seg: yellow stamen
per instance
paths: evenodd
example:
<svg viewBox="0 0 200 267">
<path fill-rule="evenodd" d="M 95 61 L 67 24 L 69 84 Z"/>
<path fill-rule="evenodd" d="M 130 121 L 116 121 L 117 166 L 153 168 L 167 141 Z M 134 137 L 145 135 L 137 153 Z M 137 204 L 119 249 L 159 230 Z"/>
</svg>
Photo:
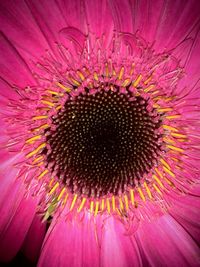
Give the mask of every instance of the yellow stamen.
<svg viewBox="0 0 200 267">
<path fill-rule="evenodd" d="M 67 193 L 62 203 L 64 206 L 67 201 L 68 197 L 68 193 Z"/>
<path fill-rule="evenodd" d="M 108 213 L 110 214 L 111 209 L 110 208 L 110 203 L 108 198 L 106 199 L 107 209 Z"/>
<path fill-rule="evenodd" d="M 43 177 L 48 173 L 48 170 L 47 169 L 45 170 L 38 176 L 38 180 L 39 180 Z"/>
<path fill-rule="evenodd" d="M 184 149 L 174 146 L 171 145 L 167 145 L 168 148 L 174 151 L 176 151 L 182 153 L 184 152 Z"/>
<path fill-rule="evenodd" d="M 135 203 L 134 192 L 131 188 L 130 192 L 130 196 L 132 205 L 136 204 Z"/>
<path fill-rule="evenodd" d="M 105 207 L 105 201 L 106 200 L 102 199 L 101 204 L 101 210 L 103 211 Z"/>
<path fill-rule="evenodd" d="M 142 77 L 141 73 L 133 83 L 133 86 L 136 87 L 137 87 L 140 82 L 142 78 Z"/>
<path fill-rule="evenodd" d="M 152 90 L 155 86 L 156 85 L 151 84 L 153 85 L 149 85 L 146 89 L 145 87 L 144 92 L 146 92 L 146 93 Z M 157 92 L 158 92 L 158 91 L 157 90 Z"/>
<path fill-rule="evenodd" d="M 138 191 L 140 196 L 143 201 L 145 201 L 146 200 L 144 195 L 140 187 L 139 186 Z"/>
<path fill-rule="evenodd" d="M 121 197 L 119 197 L 120 210 L 122 211 L 124 208 L 124 207 Z"/>
<path fill-rule="evenodd" d="M 38 127 L 33 129 L 34 132 L 37 132 L 41 130 L 41 129 L 45 129 L 49 127 L 49 125 L 48 124 L 44 124 Z"/>
<path fill-rule="evenodd" d="M 162 195 L 162 193 L 158 187 L 154 184 L 153 185 L 154 189 L 161 195 Z"/>
<path fill-rule="evenodd" d="M 59 187 L 59 183 L 57 182 L 53 187 L 49 193 L 50 195 L 55 192 L 55 190 Z"/>
<path fill-rule="evenodd" d="M 165 143 L 174 144 L 176 143 L 174 140 L 164 137 L 163 140 Z"/>
<path fill-rule="evenodd" d="M 106 77 L 109 77 L 109 73 L 108 64 L 106 62 L 105 67 L 105 73 Z"/>
<path fill-rule="evenodd" d="M 50 102 L 51 101 L 41 100 L 42 103 L 51 107 L 54 107 L 54 103 Z"/>
<path fill-rule="evenodd" d="M 166 172 L 171 176 L 174 178 L 175 176 L 175 174 L 170 170 L 164 166 L 163 167 L 163 168 L 165 171 Z"/>
<path fill-rule="evenodd" d="M 94 216 L 96 216 L 98 212 L 99 207 L 99 203 L 100 202 L 96 201 L 95 209 Z"/>
<path fill-rule="evenodd" d="M 78 209 L 78 213 L 81 212 L 81 211 L 83 208 L 85 204 L 86 200 L 86 198 L 83 198 L 80 205 Z"/>
<path fill-rule="evenodd" d="M 37 140 L 41 139 L 42 136 L 40 135 L 36 135 L 38 136 L 35 136 L 31 138 L 27 139 L 25 143 L 32 143 Z"/>
<path fill-rule="evenodd" d="M 34 150 L 26 155 L 27 158 L 29 158 L 36 154 L 43 148 L 46 146 L 46 143 L 43 143 L 40 145 Z"/>
<path fill-rule="evenodd" d="M 159 178 L 155 175 L 153 173 L 152 177 L 154 178 L 161 188 L 165 188 L 164 187 L 162 183 Z"/>
<path fill-rule="evenodd" d="M 124 68 L 123 66 L 120 70 L 118 77 L 119 80 L 121 80 L 123 76 L 124 72 Z"/>
<path fill-rule="evenodd" d="M 172 133 L 170 134 L 174 137 L 181 138 L 187 138 L 187 136 L 183 134 L 176 133 Z"/>
<path fill-rule="evenodd" d="M 170 107 L 166 108 L 160 108 L 159 107 L 158 112 L 163 112 L 161 113 L 165 112 L 169 112 L 173 110 L 173 108 L 168 108 Z"/>
<path fill-rule="evenodd" d="M 71 79 L 72 83 L 76 86 L 80 86 L 80 84 L 76 79 L 72 78 Z"/>
<path fill-rule="evenodd" d="M 73 209 L 78 196 L 79 195 L 75 194 L 73 200 L 71 204 L 70 211 L 72 211 L 72 209 Z"/>
<path fill-rule="evenodd" d="M 125 87 L 128 85 L 129 85 L 130 81 L 130 79 L 126 79 L 123 83 L 122 86 Z"/>
<path fill-rule="evenodd" d="M 67 93 L 71 92 L 71 88 L 65 86 L 59 82 L 57 82 L 56 85 L 63 89 L 67 92 L 69 92 Z"/>
<path fill-rule="evenodd" d="M 152 195 L 150 190 L 146 182 L 144 182 L 144 185 L 148 195 L 150 199 L 152 199 Z"/>
<path fill-rule="evenodd" d="M 63 188 L 58 196 L 58 201 L 60 201 L 62 197 L 66 190 L 66 188 Z"/>
<path fill-rule="evenodd" d="M 167 119 L 170 120 L 176 119 L 181 117 L 181 115 L 172 115 L 170 116 L 166 116 Z"/>
<path fill-rule="evenodd" d="M 133 62 L 132 64 L 130 72 L 130 75 L 132 75 L 134 71 L 135 65 Z"/>
<path fill-rule="evenodd" d="M 147 78 L 148 79 L 144 81 L 144 84 L 147 85 L 152 79 L 153 75 L 151 75 Z"/>
<path fill-rule="evenodd" d="M 94 201 L 91 201 L 90 206 L 90 212 L 93 213 L 94 209 Z"/>
<path fill-rule="evenodd" d="M 47 90 L 48 93 L 54 95 L 59 96 L 63 96 L 63 93 L 55 92 L 57 91 Z"/>
<path fill-rule="evenodd" d="M 162 127 L 166 130 L 177 132 L 178 132 L 178 129 L 170 126 L 168 125 L 162 125 Z"/>
<path fill-rule="evenodd" d="M 129 207 L 128 198 L 126 194 L 124 196 L 125 205 L 127 212 L 129 209 Z"/>
<path fill-rule="evenodd" d="M 77 71 L 77 73 L 83 82 L 85 79 L 85 78 L 82 72 L 81 71 Z"/>
<path fill-rule="evenodd" d="M 114 212 L 116 208 L 115 200 L 115 196 L 112 196 L 112 208 Z"/>
<path fill-rule="evenodd" d="M 94 72 L 94 78 L 97 82 L 98 80 L 98 76 L 96 72 Z"/>
<path fill-rule="evenodd" d="M 160 92 L 159 91 L 159 90 L 157 90 L 155 91 L 150 94 L 155 95 Z"/>
<path fill-rule="evenodd" d="M 164 166 L 170 170 L 171 170 L 170 166 L 169 165 L 164 159 L 160 159 L 160 161 Z"/>
<path fill-rule="evenodd" d="M 35 116 L 31 119 L 36 120 L 47 119 L 49 117 L 46 115 L 42 115 L 40 116 Z"/>
<path fill-rule="evenodd" d="M 33 164 L 35 164 L 36 163 L 42 159 L 43 159 L 43 156 L 38 156 L 40 157 L 35 158 L 32 163 Z"/>
</svg>

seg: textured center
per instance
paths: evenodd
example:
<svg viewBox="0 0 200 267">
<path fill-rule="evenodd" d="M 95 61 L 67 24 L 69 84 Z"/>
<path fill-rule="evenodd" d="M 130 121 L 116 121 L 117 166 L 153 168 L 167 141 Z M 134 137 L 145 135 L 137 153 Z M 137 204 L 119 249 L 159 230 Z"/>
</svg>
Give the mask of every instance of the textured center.
<svg viewBox="0 0 200 267">
<path fill-rule="evenodd" d="M 160 125 L 159 119 L 147 110 L 148 101 L 139 96 L 133 97 L 131 93 L 123 94 L 119 92 L 119 87 L 113 90 L 105 91 L 104 89 L 93 94 L 86 90 L 85 94 L 81 94 L 66 101 L 63 112 L 61 110 L 53 120 L 55 130 L 48 130 L 46 134 L 47 142 L 49 148 L 46 152 L 46 157 L 47 167 L 63 181 L 72 192 L 85 195 L 89 197 L 99 197 L 110 193 L 116 195 L 124 190 L 129 186 L 133 187 L 140 181 L 144 174 L 149 172 L 153 165 L 160 150 L 159 140 L 160 136 L 156 132 Z"/>
</svg>

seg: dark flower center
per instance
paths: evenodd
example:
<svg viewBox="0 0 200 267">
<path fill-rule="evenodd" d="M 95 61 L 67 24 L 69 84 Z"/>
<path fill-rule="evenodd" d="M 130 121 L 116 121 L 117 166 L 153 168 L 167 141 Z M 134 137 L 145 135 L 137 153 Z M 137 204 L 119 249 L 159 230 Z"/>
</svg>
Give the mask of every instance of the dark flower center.
<svg viewBox="0 0 200 267">
<path fill-rule="evenodd" d="M 86 87 L 84 92 L 75 97 L 71 97 L 66 102 L 63 110 L 59 112 L 53 119 L 54 130 L 50 129 L 46 132 L 46 139 L 49 149 L 43 152 L 46 156 L 47 168 L 64 182 L 71 192 L 85 195 L 89 197 L 99 197 L 110 193 L 115 195 L 125 191 L 128 186 L 133 187 L 139 183 L 144 174 L 149 172 L 155 162 L 160 150 L 158 129 L 161 124 L 157 113 L 148 111 L 148 101 L 139 96 L 133 97 L 133 94 L 127 90 L 125 94 L 120 93 L 120 88 L 115 86 L 112 90 L 103 89 L 92 94 Z"/>
</svg>

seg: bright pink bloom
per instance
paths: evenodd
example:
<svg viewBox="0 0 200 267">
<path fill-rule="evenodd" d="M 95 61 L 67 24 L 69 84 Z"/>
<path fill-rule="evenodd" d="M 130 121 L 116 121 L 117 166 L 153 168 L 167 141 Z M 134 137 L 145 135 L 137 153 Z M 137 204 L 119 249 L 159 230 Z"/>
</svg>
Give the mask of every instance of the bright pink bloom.
<svg viewBox="0 0 200 267">
<path fill-rule="evenodd" d="M 0 144 L 0 174 L 1 178 L 0 195 L 0 262 L 10 262 L 20 250 L 31 262 L 37 262 L 38 267 L 89 266 L 115 267 L 128 266 L 200 266 L 200 253 L 199 249 L 200 235 L 199 210 L 200 206 L 199 158 L 200 66 L 199 56 L 200 50 L 200 6 L 199 1 L 136 1 L 132 0 L 74 1 L 63 0 L 25 1 L 9 1 L 0 2 L 0 23 L 1 27 L 0 40 L 0 121 L 1 125 Z"/>
</svg>

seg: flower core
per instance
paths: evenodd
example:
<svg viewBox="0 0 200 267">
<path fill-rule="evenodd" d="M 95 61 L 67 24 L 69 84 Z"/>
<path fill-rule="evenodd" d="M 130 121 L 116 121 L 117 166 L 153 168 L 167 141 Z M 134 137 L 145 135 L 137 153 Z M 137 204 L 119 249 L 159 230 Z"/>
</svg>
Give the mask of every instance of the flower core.
<svg viewBox="0 0 200 267">
<path fill-rule="evenodd" d="M 71 96 L 66 102 L 63 110 L 58 112 L 52 120 L 53 130 L 49 129 L 46 133 L 46 139 L 47 147 L 44 151 L 44 155 L 46 156 L 47 168 L 66 184 L 72 193 L 82 194 L 91 197 L 97 197 L 104 196 L 110 193 L 116 195 L 120 192 L 123 193 L 128 186 L 133 187 L 139 183 L 144 174 L 149 172 L 157 158 L 160 150 L 159 138 L 160 138 L 158 131 L 160 123 L 159 116 L 155 110 L 148 111 L 148 101 L 139 96 L 135 96 L 127 86 L 121 93 L 120 87 L 107 83 L 98 88 L 87 89 L 87 87 L 76 96 Z"/>
</svg>

